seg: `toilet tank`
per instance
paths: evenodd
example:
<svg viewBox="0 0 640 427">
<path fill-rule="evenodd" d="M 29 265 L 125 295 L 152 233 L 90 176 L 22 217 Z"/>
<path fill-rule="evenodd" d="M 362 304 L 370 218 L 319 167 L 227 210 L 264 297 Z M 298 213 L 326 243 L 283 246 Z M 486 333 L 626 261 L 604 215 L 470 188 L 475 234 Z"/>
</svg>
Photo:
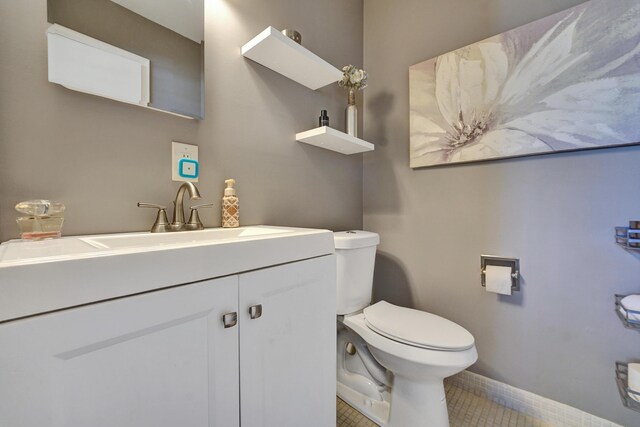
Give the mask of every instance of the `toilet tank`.
<svg viewBox="0 0 640 427">
<path fill-rule="evenodd" d="M 337 264 L 337 314 L 341 315 L 353 313 L 366 307 L 371 303 L 372 290 L 376 248 L 379 243 L 379 234 L 365 231 L 345 231 L 334 233 Z"/>
</svg>

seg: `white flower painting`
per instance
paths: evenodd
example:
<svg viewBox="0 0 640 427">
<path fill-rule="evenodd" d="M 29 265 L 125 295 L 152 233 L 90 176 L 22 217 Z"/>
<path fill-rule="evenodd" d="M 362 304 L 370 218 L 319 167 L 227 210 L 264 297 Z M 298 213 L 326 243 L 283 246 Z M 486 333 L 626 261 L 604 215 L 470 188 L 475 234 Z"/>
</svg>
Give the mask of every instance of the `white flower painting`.
<svg viewBox="0 0 640 427">
<path fill-rule="evenodd" d="M 592 0 L 581 5 L 491 38 L 410 67 L 410 164 L 412 168 L 509 157 L 640 143 L 640 0 Z"/>
</svg>

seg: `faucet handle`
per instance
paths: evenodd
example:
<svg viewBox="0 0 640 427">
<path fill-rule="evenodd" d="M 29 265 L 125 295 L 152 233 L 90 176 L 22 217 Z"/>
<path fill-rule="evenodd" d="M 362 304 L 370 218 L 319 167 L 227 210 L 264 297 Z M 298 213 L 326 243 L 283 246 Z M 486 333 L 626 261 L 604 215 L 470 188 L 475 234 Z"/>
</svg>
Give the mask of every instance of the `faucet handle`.
<svg viewBox="0 0 640 427">
<path fill-rule="evenodd" d="M 140 208 L 155 208 L 161 210 L 167 209 L 165 208 L 167 207 L 161 205 L 143 202 L 138 202 L 137 205 Z"/>
<path fill-rule="evenodd" d="M 192 206 L 190 207 L 191 211 L 190 216 L 188 221 L 185 225 L 185 229 L 190 230 L 200 230 L 204 229 L 204 225 L 202 223 L 200 219 L 199 214 L 197 209 L 202 208 L 209 208 L 214 207 L 214 203 L 206 203 L 208 204 L 203 204 Z"/>
<path fill-rule="evenodd" d="M 193 210 L 201 208 L 210 208 L 214 207 L 214 203 L 208 203 L 206 204 L 202 204 L 191 206 L 190 209 Z"/>
<path fill-rule="evenodd" d="M 165 206 L 154 204 L 142 202 L 138 202 L 137 206 L 141 208 L 153 208 L 158 209 L 157 217 L 150 231 L 153 233 L 158 232 L 164 232 L 171 231 L 165 208 Z"/>
</svg>

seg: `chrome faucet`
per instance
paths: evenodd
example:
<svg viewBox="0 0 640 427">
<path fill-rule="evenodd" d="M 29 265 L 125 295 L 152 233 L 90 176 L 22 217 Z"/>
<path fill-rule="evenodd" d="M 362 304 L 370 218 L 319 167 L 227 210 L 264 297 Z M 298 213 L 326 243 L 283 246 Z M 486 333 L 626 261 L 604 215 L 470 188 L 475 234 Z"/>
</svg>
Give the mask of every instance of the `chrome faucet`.
<svg viewBox="0 0 640 427">
<path fill-rule="evenodd" d="M 173 220 L 171 224 L 171 230 L 176 231 L 185 230 L 185 222 L 183 205 L 185 192 L 188 192 L 190 199 L 195 200 L 201 199 L 199 191 L 193 183 L 189 182 L 185 182 L 179 187 L 174 204 Z"/>
</svg>

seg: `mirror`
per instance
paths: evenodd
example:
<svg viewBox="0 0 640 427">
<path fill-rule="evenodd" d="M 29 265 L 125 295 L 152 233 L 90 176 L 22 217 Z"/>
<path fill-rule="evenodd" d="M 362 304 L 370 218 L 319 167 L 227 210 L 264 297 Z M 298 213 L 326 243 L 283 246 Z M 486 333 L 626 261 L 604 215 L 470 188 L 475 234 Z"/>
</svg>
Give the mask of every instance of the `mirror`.
<svg viewBox="0 0 640 427">
<path fill-rule="evenodd" d="M 191 118 L 202 119 L 204 114 L 204 0 L 48 0 L 48 21 L 49 81 L 60 84 L 70 89 L 118 100 Z"/>
</svg>

